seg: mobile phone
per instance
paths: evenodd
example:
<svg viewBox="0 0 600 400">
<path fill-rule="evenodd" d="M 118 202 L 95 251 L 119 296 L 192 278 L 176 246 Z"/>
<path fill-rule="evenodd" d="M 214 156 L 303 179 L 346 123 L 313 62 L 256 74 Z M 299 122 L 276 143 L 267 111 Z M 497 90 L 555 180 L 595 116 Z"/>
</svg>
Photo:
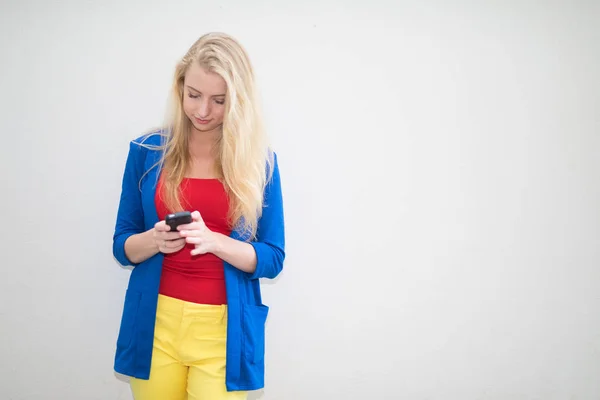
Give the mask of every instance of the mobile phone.
<svg viewBox="0 0 600 400">
<path fill-rule="evenodd" d="M 177 231 L 177 228 L 179 225 L 191 223 L 192 219 L 191 212 L 187 211 L 179 212 L 168 214 L 165 219 L 166 224 L 170 226 L 170 231 Z"/>
</svg>

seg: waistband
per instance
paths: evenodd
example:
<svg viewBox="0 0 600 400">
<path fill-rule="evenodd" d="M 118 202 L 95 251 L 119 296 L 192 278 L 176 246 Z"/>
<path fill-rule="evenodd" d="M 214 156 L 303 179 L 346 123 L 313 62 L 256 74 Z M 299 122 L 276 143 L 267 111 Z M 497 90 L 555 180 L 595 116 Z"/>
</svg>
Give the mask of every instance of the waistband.
<svg viewBox="0 0 600 400">
<path fill-rule="evenodd" d="M 225 304 L 218 305 L 194 303 L 178 299 L 161 294 L 158 295 L 158 310 L 177 314 L 183 317 L 209 317 L 221 319 L 225 319 L 227 316 L 227 305 Z"/>
</svg>

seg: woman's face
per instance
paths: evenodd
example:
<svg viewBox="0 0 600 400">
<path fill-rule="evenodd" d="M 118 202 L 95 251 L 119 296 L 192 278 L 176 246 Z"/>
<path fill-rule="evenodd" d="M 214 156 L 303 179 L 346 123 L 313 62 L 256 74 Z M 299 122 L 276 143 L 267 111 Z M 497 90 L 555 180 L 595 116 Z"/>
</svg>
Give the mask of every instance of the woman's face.
<svg viewBox="0 0 600 400">
<path fill-rule="evenodd" d="M 188 69 L 184 77 L 183 90 L 183 110 L 195 129 L 200 132 L 211 132 L 218 129 L 222 126 L 225 112 L 226 83 L 220 75 L 206 70 L 197 63 L 193 63 Z"/>
</svg>

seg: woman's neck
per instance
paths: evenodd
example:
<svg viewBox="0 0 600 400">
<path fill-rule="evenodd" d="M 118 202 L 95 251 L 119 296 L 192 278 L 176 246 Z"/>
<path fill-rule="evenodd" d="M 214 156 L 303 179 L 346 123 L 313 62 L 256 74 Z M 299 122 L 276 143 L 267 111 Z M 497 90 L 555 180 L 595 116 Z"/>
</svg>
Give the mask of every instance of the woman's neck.
<svg viewBox="0 0 600 400">
<path fill-rule="evenodd" d="M 197 178 L 219 178 L 221 174 L 217 164 L 218 154 L 218 143 L 221 136 L 220 130 L 214 131 L 204 132 L 192 130 L 189 138 L 188 149 L 191 158 L 191 162 L 186 173 L 186 177 Z"/>
<path fill-rule="evenodd" d="M 221 135 L 220 129 L 206 132 L 203 132 L 192 129 L 189 139 L 188 148 L 190 154 L 193 159 L 214 159 L 216 155 L 216 147 Z"/>
</svg>

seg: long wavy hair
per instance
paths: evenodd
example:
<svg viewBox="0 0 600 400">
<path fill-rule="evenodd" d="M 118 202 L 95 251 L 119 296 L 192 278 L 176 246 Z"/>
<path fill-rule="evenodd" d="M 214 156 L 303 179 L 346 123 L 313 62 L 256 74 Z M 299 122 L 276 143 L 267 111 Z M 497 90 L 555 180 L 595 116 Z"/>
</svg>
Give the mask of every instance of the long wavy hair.
<svg viewBox="0 0 600 400">
<path fill-rule="evenodd" d="M 162 182 L 160 195 L 170 212 L 183 210 L 179 188 L 191 164 L 191 156 L 188 149 L 188 144 L 192 126 L 183 109 L 183 95 L 184 77 L 190 65 L 197 63 L 206 70 L 220 75 L 226 83 L 225 112 L 222 128 L 222 134 L 217 144 L 217 171 L 229 197 L 230 206 L 228 218 L 231 227 L 239 229 L 250 239 L 256 238 L 258 220 L 261 215 L 263 204 L 263 193 L 271 174 L 273 163 L 273 153 L 269 147 L 263 124 L 253 68 L 246 51 L 237 40 L 224 33 L 209 33 L 202 36 L 195 42 L 176 66 L 165 127 L 160 131 L 163 138 L 161 149 L 163 153 L 159 162 L 162 172 Z"/>
</svg>

